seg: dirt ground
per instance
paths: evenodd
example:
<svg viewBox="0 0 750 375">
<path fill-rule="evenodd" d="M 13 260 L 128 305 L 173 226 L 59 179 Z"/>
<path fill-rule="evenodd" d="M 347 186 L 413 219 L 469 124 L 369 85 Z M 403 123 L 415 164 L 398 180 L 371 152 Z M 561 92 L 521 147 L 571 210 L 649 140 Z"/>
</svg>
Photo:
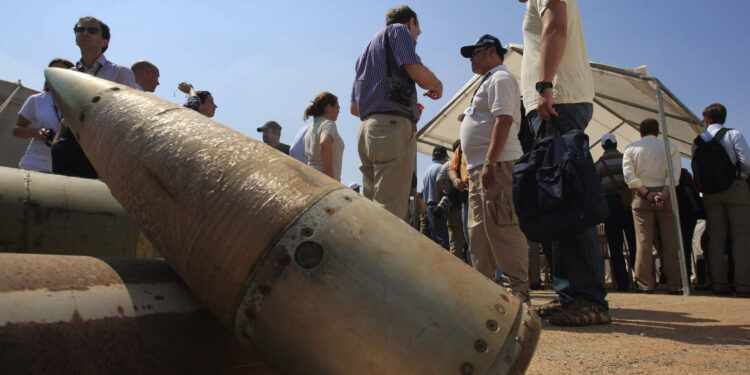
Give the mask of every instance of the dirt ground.
<svg viewBox="0 0 750 375">
<path fill-rule="evenodd" d="M 750 374 L 750 299 L 730 297 L 716 297 L 709 293 L 701 293 L 686 297 L 661 294 L 609 293 L 608 298 L 613 322 L 609 325 L 585 327 L 555 327 L 545 321 L 537 350 L 526 374 Z M 551 291 L 532 292 L 532 304 L 541 304 L 553 298 L 555 294 Z"/>
</svg>

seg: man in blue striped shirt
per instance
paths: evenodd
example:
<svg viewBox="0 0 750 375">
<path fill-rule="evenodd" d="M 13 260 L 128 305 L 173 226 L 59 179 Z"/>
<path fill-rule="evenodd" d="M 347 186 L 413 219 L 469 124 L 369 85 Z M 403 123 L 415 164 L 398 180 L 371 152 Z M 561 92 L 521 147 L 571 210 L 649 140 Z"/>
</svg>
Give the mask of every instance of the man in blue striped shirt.
<svg viewBox="0 0 750 375">
<path fill-rule="evenodd" d="M 442 96 L 442 84 L 430 70 L 424 66 L 415 51 L 416 41 L 421 32 L 416 13 L 406 5 L 389 10 L 386 16 L 386 26 L 379 30 L 362 52 L 356 63 L 356 73 L 351 96 L 351 113 L 362 120 L 358 134 L 358 150 L 361 162 L 360 169 L 363 175 L 363 194 L 402 219 L 406 216 L 410 185 L 410 178 L 414 170 L 416 147 L 415 125 L 419 118 L 419 111 L 415 83 L 427 91 L 424 95 L 436 101 Z"/>
</svg>

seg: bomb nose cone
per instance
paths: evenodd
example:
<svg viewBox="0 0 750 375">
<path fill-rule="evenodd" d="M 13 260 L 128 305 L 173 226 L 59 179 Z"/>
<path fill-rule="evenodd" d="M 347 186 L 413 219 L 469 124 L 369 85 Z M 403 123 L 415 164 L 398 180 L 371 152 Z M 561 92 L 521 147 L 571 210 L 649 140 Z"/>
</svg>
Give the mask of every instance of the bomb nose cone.
<svg viewBox="0 0 750 375">
<path fill-rule="evenodd" d="M 44 72 L 47 84 L 53 94 L 56 104 L 65 116 L 66 123 L 71 124 L 75 124 L 79 123 L 81 111 L 85 106 L 93 101 L 98 101 L 98 96 L 103 92 L 107 90 L 116 91 L 129 89 L 129 87 L 113 82 L 96 78 L 96 77 L 76 71 L 58 68 L 46 68 Z"/>
</svg>

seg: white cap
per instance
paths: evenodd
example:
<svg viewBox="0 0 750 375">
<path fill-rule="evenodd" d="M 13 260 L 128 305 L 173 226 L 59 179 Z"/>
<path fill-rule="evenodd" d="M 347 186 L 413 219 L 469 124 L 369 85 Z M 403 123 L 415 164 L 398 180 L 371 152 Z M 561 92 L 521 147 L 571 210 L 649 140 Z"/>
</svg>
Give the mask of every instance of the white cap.
<svg viewBox="0 0 750 375">
<path fill-rule="evenodd" d="M 360 188 L 360 184 L 359 184 L 356 182 L 351 182 L 348 186 L 350 189 L 355 190 L 359 188 Z"/>
<path fill-rule="evenodd" d="M 605 133 L 601 138 L 601 144 L 603 145 L 608 141 L 612 143 L 617 143 L 617 141 L 615 135 L 611 133 Z"/>
</svg>

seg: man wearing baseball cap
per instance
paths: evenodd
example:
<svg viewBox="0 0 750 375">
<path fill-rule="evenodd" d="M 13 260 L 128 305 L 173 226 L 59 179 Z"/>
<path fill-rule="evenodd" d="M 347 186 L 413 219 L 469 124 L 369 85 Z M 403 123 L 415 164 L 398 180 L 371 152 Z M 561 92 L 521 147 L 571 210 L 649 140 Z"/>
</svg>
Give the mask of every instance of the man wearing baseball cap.
<svg viewBox="0 0 750 375">
<path fill-rule="evenodd" d="M 268 121 L 261 127 L 257 128 L 258 132 L 262 133 L 263 138 L 263 142 L 287 155 L 289 154 L 290 146 L 286 144 L 280 143 L 280 136 L 282 127 L 278 123 L 274 121 Z"/>
<path fill-rule="evenodd" d="M 625 263 L 623 252 L 623 229 L 627 235 L 628 247 L 630 251 L 630 261 L 631 269 L 634 265 L 636 250 L 635 235 L 633 219 L 631 208 L 631 194 L 624 180 L 622 167 L 623 155 L 617 149 L 617 140 L 614 134 L 606 133 L 601 138 L 600 142 L 604 152 L 595 164 L 609 208 L 610 215 L 605 221 L 605 228 L 613 269 L 614 276 L 618 291 L 627 291 L 631 282 Z"/>
<path fill-rule="evenodd" d="M 512 172 L 515 161 L 524 154 L 518 136 L 521 119 L 521 108 L 519 83 L 503 64 L 506 51 L 497 37 L 487 34 L 480 37 L 474 44 L 460 48 L 461 56 L 470 59 L 472 71 L 482 77 L 472 97 L 470 106 L 466 108 L 460 129 L 461 147 L 465 156 L 469 178 L 469 203 L 468 226 L 473 267 L 492 280 L 496 268 L 500 268 L 514 294 L 518 296 L 525 302 L 529 302 L 528 267 L 528 249 L 526 239 L 522 232 L 513 206 L 512 191 Z"/>
</svg>

